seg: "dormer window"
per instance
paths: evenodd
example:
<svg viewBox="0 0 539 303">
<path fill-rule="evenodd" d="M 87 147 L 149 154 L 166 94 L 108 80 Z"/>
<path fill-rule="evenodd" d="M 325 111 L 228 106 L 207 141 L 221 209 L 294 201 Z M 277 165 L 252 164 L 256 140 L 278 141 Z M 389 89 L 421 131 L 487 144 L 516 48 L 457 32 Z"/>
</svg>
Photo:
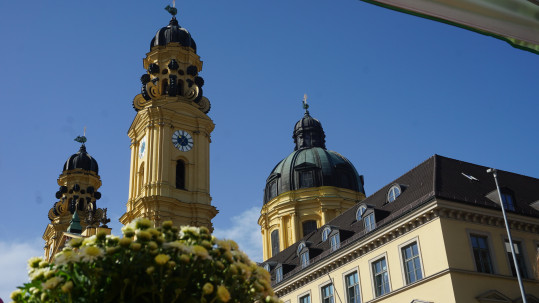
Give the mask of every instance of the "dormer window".
<svg viewBox="0 0 539 303">
<path fill-rule="evenodd" d="M 337 250 L 340 246 L 340 235 L 338 231 L 336 233 L 330 236 L 330 241 L 331 251 L 333 251 Z"/>
<path fill-rule="evenodd" d="M 277 196 L 277 181 L 275 180 L 271 182 L 269 186 L 269 199 L 271 199 Z"/>
<path fill-rule="evenodd" d="M 304 249 L 304 251 L 300 254 L 301 266 L 303 268 L 304 268 L 309 265 L 309 253 L 308 249 Z"/>
<path fill-rule="evenodd" d="M 270 272 L 270 268 L 271 270 L 270 266 L 270 265 L 271 264 L 267 263 L 264 265 L 264 269 L 269 272 Z"/>
<path fill-rule="evenodd" d="M 322 233 L 322 241 L 326 241 L 328 238 L 328 237 L 331 232 L 331 228 L 328 226 L 329 227 L 325 227 Z"/>
<path fill-rule="evenodd" d="M 282 281 L 283 279 L 283 268 L 284 267 L 280 266 L 275 269 L 275 279 L 276 283 L 278 283 Z"/>
<path fill-rule="evenodd" d="M 401 187 L 398 185 L 393 185 L 389 190 L 387 196 L 387 202 L 390 203 L 396 200 L 397 198 L 401 193 Z"/>
<path fill-rule="evenodd" d="M 304 171 L 300 171 L 299 174 L 299 188 L 307 188 L 314 187 L 314 183 L 313 172 L 312 170 L 306 170 Z"/>
<path fill-rule="evenodd" d="M 305 242 L 303 242 L 299 244 L 297 249 L 297 253 L 298 257 L 299 255 L 302 249 L 303 250 L 306 246 Z"/>
<path fill-rule="evenodd" d="M 307 267 L 305 266 L 309 265 L 309 251 L 307 247 L 305 242 L 301 242 L 298 246 L 297 250 L 297 254 L 300 259 L 300 263 L 302 268 Z"/>
<path fill-rule="evenodd" d="M 511 193 L 502 191 L 501 194 L 503 205 L 506 210 L 514 211 L 515 209 L 513 196 Z"/>
<path fill-rule="evenodd" d="M 374 212 L 371 213 L 365 216 L 364 227 L 365 225 L 365 232 L 369 232 L 375 229 L 376 228 L 376 224 L 375 219 Z"/>
<path fill-rule="evenodd" d="M 365 212 L 367 208 L 366 205 L 363 205 L 359 206 L 357 211 L 356 214 L 356 220 L 358 221 L 362 220 L 362 216 L 364 212 Z"/>
</svg>

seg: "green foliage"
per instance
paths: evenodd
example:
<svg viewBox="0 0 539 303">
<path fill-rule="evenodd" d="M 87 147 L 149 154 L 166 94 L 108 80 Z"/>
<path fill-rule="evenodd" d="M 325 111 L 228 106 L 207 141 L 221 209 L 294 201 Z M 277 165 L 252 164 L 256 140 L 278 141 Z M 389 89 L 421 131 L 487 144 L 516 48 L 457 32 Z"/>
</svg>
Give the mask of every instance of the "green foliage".
<svg viewBox="0 0 539 303">
<path fill-rule="evenodd" d="M 29 259 L 29 276 L 31 281 L 12 293 L 12 299 L 16 302 L 89 302 L 208 302 L 278 302 L 271 289 L 269 273 L 252 261 L 240 250 L 234 241 L 217 239 L 210 234 L 207 228 L 183 227 L 179 230 L 172 226 L 172 222 L 165 222 L 162 227 L 155 229 L 152 222 L 146 219 L 140 219 L 122 229 L 123 238 L 101 234 L 84 239 L 74 239 L 49 263 L 39 258 Z"/>
</svg>

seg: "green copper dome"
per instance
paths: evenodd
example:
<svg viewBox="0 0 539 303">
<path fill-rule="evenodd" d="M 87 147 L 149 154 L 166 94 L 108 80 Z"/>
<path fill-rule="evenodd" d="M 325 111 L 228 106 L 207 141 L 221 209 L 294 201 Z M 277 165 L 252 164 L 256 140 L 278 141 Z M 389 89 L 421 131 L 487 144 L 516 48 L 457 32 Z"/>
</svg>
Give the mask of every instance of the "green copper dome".
<svg viewBox="0 0 539 303">
<path fill-rule="evenodd" d="M 364 194 L 363 180 L 349 160 L 338 153 L 325 149 L 325 135 L 321 123 L 310 116 L 307 110 L 305 116 L 295 124 L 293 136 L 295 144 L 295 150 L 288 156 L 277 164 L 267 179 L 264 194 L 264 204 L 278 195 L 286 192 L 305 188 L 325 186 L 331 186 L 353 190 Z"/>
</svg>

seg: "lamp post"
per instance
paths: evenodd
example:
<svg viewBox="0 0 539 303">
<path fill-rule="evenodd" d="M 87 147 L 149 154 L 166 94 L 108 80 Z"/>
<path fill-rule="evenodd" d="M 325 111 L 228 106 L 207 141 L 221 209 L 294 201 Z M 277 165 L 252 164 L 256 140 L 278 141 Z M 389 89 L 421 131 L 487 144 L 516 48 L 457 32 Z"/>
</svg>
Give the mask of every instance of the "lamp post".
<svg viewBox="0 0 539 303">
<path fill-rule="evenodd" d="M 510 247 L 512 256 L 519 285 L 522 298 L 522 303 L 527 303 L 523 284 L 522 279 L 520 273 L 520 269 L 516 257 L 515 253 L 511 234 L 506 215 L 505 208 L 502 197 L 497 178 L 497 170 L 492 168 L 487 169 L 487 173 L 492 173 L 494 178 L 499 199 L 507 234 Z"/>
</svg>

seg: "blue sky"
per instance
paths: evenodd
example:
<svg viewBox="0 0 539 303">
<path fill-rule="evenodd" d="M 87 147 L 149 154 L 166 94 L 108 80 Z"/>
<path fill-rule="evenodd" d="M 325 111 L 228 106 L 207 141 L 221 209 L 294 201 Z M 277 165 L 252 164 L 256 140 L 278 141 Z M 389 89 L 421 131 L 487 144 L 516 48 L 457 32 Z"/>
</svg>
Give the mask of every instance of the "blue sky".
<svg viewBox="0 0 539 303">
<path fill-rule="evenodd" d="M 254 260 L 261 261 L 258 217 L 265 181 L 275 164 L 293 151 L 292 128 L 303 115 L 301 101 L 304 93 L 308 93 L 311 115 L 321 121 L 325 129 L 327 146 L 348 158 L 365 178 L 365 189 L 369 195 L 436 153 L 445 156 L 536 177 L 539 169 L 537 132 L 539 56 L 514 48 L 502 41 L 458 28 L 381 8 L 359 1 L 298 0 L 294 1 L 178 1 L 180 24 L 191 32 L 205 66 L 200 74 L 205 80 L 204 93 L 212 102 L 210 116 L 216 124 L 211 146 L 211 194 L 220 214 L 213 220 L 217 236 L 235 238 Z M 56 181 L 67 158 L 78 150 L 79 144 L 72 140 L 87 127 L 87 150 L 99 162 L 103 196 L 97 206 L 108 208 L 114 233 L 120 234 L 118 218 L 124 212 L 128 193 L 130 151 L 127 130 L 136 113 L 131 106 L 132 98 L 141 91 L 139 79 L 143 72 L 142 60 L 156 31 L 167 24 L 170 18 L 164 8 L 170 1 L 54 1 L 1 1 L 0 6 L 2 118 L 0 124 L 0 184 L 3 209 L 0 214 L 0 298 L 6 300 L 9 292 L 26 279 L 25 258 L 42 253 L 42 235 L 48 222 L 47 213 L 55 201 Z"/>
</svg>

